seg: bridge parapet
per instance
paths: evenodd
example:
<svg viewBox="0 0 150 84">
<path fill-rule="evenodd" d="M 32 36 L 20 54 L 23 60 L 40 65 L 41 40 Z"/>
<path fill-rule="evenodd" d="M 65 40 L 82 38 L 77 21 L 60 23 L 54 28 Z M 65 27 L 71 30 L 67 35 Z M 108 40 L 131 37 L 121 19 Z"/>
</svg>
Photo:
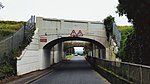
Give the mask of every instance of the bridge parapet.
<svg viewBox="0 0 150 84">
<path fill-rule="evenodd" d="M 101 43 L 102 44 L 104 45 L 102 46 L 108 47 L 107 36 L 106 38 L 106 33 L 105 29 L 104 24 L 98 21 L 83 21 L 71 20 L 55 19 L 45 18 L 41 17 L 37 17 L 36 22 L 36 28 L 39 28 L 39 36 L 41 37 L 45 37 L 49 40 L 46 42 L 49 42 L 55 39 L 63 37 L 68 37 L 73 36 L 70 34 L 75 33 L 72 35 L 80 37 L 89 38 L 97 41 Z M 41 48 L 45 45 L 42 45 L 47 43 L 41 43 Z"/>
</svg>

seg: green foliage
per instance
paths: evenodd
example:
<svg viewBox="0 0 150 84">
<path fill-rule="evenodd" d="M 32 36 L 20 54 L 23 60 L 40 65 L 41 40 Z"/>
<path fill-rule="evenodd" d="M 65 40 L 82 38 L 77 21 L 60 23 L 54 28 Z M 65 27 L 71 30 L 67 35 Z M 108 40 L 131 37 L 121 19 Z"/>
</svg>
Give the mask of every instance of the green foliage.
<svg viewBox="0 0 150 84">
<path fill-rule="evenodd" d="M 3 58 L 0 62 L 0 73 L 3 73 L 5 76 L 6 77 L 13 75 L 16 73 L 16 68 L 15 70 L 16 66 L 16 61 L 14 57 L 12 56 L 14 55 L 7 55 L 5 52 Z"/>
<path fill-rule="evenodd" d="M 12 66 L 7 62 L 0 65 L 0 72 L 6 75 L 9 75 L 13 70 Z"/>
<path fill-rule="evenodd" d="M 65 56 L 65 58 L 69 59 L 73 58 L 73 55 L 69 55 Z"/>
<path fill-rule="evenodd" d="M 106 30 L 112 30 L 112 26 L 114 22 L 114 17 L 112 17 L 111 15 L 109 16 L 104 19 L 104 23 Z"/>
<path fill-rule="evenodd" d="M 19 57 L 20 56 L 23 49 L 25 49 L 25 48 L 29 43 L 25 38 L 23 42 L 24 43 L 19 44 L 18 48 L 11 51 L 12 52 L 7 52 L 7 55 L 6 52 L 3 56 L 2 58 L 1 56 L 0 63 L 0 74 L 4 75 L 4 77 L 2 75 L 0 79 L 4 78 L 14 75 L 16 75 L 17 71 L 16 73 L 16 57 Z M 1 37 L 7 37 L 12 34 L 13 34 L 23 26 L 23 24 L 26 24 L 23 22 L 7 21 L 0 21 L 0 39 L 1 41 Z"/>
<path fill-rule="evenodd" d="M 18 47 L 20 48 L 13 50 L 11 53 L 7 54 L 5 52 L 0 62 L 0 73 L 4 75 L 4 77 L 0 78 L 1 79 L 14 75 L 16 75 L 17 71 L 16 73 L 16 57 L 19 57 L 20 56 L 22 52 L 28 44 L 27 45 L 26 41 L 23 41 L 23 44 Z"/>
<path fill-rule="evenodd" d="M 129 35 L 133 33 L 133 26 L 117 26 L 118 29 L 121 33 L 121 40 L 120 44 L 121 44 L 119 49 L 118 56 L 123 59 L 124 59 L 124 57 L 125 51 L 124 51 L 127 39 Z"/>
<path fill-rule="evenodd" d="M 138 60 L 132 62 L 136 62 L 141 63 L 143 64 L 150 65 L 150 62 L 148 54 L 149 54 L 150 47 L 149 42 L 150 44 L 150 24 L 149 26 L 150 20 L 150 9 L 149 4 L 150 6 L 150 0 L 119 0 L 119 5 L 117 7 L 117 13 L 121 16 L 126 15 L 128 19 L 129 22 L 132 22 L 135 28 L 134 27 L 135 34 L 131 36 L 129 40 L 131 41 L 129 42 L 128 40 L 127 44 L 128 42 L 127 47 L 129 50 L 125 49 L 129 52 L 134 52 L 129 54 L 126 53 L 126 55 L 130 55 L 126 57 L 130 57 L 129 56 L 133 57 L 133 59 L 137 59 Z M 139 58 L 141 60 L 138 62 Z M 134 51 L 132 50 L 130 49 L 134 49 Z"/>
<path fill-rule="evenodd" d="M 84 49 L 83 54 L 83 55 L 87 55 L 90 51 L 90 49 Z"/>
<path fill-rule="evenodd" d="M 114 17 L 112 17 L 111 15 L 109 16 L 104 19 L 104 23 L 106 30 L 107 37 L 108 39 L 106 40 L 109 40 L 109 36 L 112 35 L 112 29 L 114 21 Z"/>
<path fill-rule="evenodd" d="M 139 16 L 146 16 L 150 14 L 150 7 L 149 9 L 150 0 L 118 0 L 120 4 L 117 6 L 117 10 L 118 8 L 117 13 L 119 13 L 120 16 L 126 15 L 128 18 L 130 22 L 137 20 L 139 18 L 141 17 Z"/>
<path fill-rule="evenodd" d="M 123 61 L 135 63 L 140 63 L 141 60 L 138 54 L 140 53 L 136 52 L 138 47 L 137 43 L 139 42 L 136 42 L 135 33 L 134 31 L 132 34 L 131 32 L 130 36 L 129 34 L 126 41 L 126 45 L 124 47 L 124 53 L 125 51 L 123 58 L 122 56 Z"/>
</svg>

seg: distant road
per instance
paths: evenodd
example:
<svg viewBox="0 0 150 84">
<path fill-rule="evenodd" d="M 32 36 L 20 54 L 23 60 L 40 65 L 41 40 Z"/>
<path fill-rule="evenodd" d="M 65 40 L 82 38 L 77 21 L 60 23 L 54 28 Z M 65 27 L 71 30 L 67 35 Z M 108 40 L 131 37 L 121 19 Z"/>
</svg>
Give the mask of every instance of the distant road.
<svg viewBox="0 0 150 84">
<path fill-rule="evenodd" d="M 85 57 L 79 56 L 75 56 L 75 57 L 71 59 L 71 60 L 64 63 L 60 68 L 49 74 L 48 74 L 45 76 L 37 80 L 30 84 L 110 84 L 110 83 L 96 72 L 93 70 L 92 69 L 89 64 L 84 58 Z"/>
</svg>

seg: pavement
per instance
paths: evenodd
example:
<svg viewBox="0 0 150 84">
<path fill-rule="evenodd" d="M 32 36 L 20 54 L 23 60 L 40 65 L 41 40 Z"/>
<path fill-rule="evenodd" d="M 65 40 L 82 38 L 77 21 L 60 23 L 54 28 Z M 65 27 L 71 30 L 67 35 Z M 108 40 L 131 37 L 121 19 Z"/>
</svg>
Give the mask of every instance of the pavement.
<svg viewBox="0 0 150 84">
<path fill-rule="evenodd" d="M 56 69 L 52 72 L 47 74 L 47 75 L 44 76 L 39 78 L 39 79 L 28 82 L 28 84 L 111 84 L 108 81 L 95 71 L 91 68 L 90 64 L 87 62 L 83 56 L 76 56 L 74 57 L 69 61 L 64 62 L 60 67 Z"/>
</svg>

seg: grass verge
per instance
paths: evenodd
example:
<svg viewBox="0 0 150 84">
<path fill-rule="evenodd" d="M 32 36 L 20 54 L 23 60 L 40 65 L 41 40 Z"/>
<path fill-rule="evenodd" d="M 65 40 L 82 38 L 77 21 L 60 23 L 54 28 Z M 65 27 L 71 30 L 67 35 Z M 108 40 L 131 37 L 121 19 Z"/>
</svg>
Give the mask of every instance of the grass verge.
<svg viewBox="0 0 150 84">
<path fill-rule="evenodd" d="M 73 55 L 74 54 L 65 56 L 66 59 L 70 59 L 74 57 Z"/>
</svg>

